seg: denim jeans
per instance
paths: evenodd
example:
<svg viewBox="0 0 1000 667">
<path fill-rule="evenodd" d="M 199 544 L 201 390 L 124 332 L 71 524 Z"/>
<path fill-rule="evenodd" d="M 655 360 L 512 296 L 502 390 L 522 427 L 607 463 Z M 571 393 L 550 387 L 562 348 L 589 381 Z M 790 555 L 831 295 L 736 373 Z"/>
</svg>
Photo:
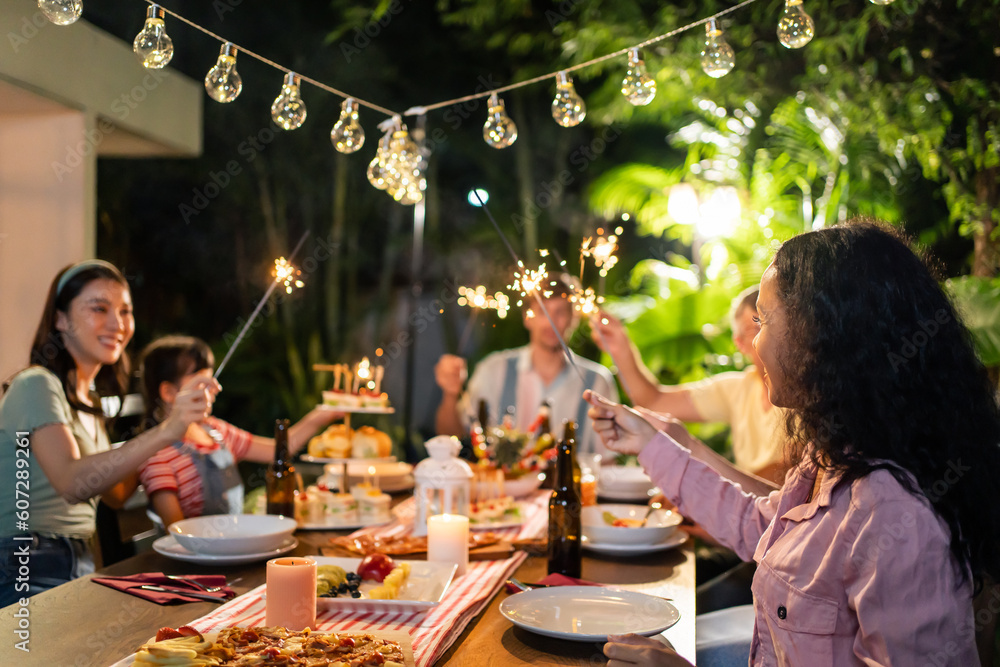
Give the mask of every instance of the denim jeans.
<svg viewBox="0 0 1000 667">
<path fill-rule="evenodd" d="M 31 540 L 21 540 L 10 537 L 0 538 L 0 607 L 10 605 L 22 598 L 26 598 L 94 571 L 93 559 L 87 544 L 83 539 L 63 537 L 46 537 L 31 533 Z"/>
</svg>

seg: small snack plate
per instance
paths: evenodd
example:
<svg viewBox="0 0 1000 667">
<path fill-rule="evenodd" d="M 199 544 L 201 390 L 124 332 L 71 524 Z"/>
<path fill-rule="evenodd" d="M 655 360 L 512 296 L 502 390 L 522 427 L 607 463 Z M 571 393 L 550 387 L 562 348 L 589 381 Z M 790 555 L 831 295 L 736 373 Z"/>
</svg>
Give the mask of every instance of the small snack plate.
<svg viewBox="0 0 1000 667">
<path fill-rule="evenodd" d="M 513 512 L 506 512 L 495 520 L 491 521 L 473 521 L 470 518 L 469 530 L 494 530 L 518 527 L 523 525 L 525 513 L 523 503 L 518 502 L 513 505 Z"/>
<path fill-rule="evenodd" d="M 439 604 L 455 575 L 458 566 L 453 563 L 441 563 L 422 561 L 407 561 L 411 567 L 409 576 L 401 588 L 397 599 L 390 600 L 344 597 L 317 597 L 317 609 L 322 610 L 394 613 L 428 611 Z M 315 556 L 310 556 L 320 565 L 334 565 L 342 567 L 346 572 L 356 572 L 362 559 Z M 373 581 L 364 581 L 358 589 L 364 594 L 381 584 Z"/>
<path fill-rule="evenodd" d="M 320 457 L 314 456 L 307 454 L 300 455 L 301 460 L 309 463 L 334 464 L 366 463 L 370 464 L 375 463 L 393 463 L 397 461 L 395 456 L 368 458 L 342 458 Z M 349 478 L 351 473 L 348 472 Z"/>
<path fill-rule="evenodd" d="M 581 642 L 605 642 L 608 636 L 632 633 L 647 636 L 655 635 L 674 625 L 680 619 L 680 613 L 668 600 L 632 591 L 607 589 L 597 586 L 561 586 L 535 589 L 511 595 L 500 603 L 500 613 L 517 626 L 541 635 Z"/>
<path fill-rule="evenodd" d="M 325 404 L 321 404 L 317 407 L 322 410 L 339 413 L 362 414 L 394 414 L 396 410 L 392 407 L 372 406 L 357 406 L 353 407 L 347 406 L 334 406 Z"/>
<path fill-rule="evenodd" d="M 316 530 L 349 530 L 372 526 L 383 525 L 391 522 L 395 518 L 390 515 L 390 517 L 373 520 L 360 518 L 351 520 L 332 523 L 299 523 L 297 529 L 309 531 Z"/>
<path fill-rule="evenodd" d="M 608 555 L 623 556 L 634 556 L 648 554 L 675 548 L 685 543 L 690 536 L 682 529 L 677 529 L 663 541 L 655 544 L 642 545 L 607 543 L 596 543 L 584 536 L 582 540 L 582 547 L 594 552 Z"/>
<path fill-rule="evenodd" d="M 278 548 L 270 551 L 248 554 L 206 554 L 191 551 L 179 544 L 171 534 L 155 540 L 152 546 L 156 552 L 166 557 L 181 561 L 201 564 L 216 565 L 233 565 L 249 563 L 273 558 L 293 550 L 299 544 L 295 538 L 290 538 Z"/>
</svg>

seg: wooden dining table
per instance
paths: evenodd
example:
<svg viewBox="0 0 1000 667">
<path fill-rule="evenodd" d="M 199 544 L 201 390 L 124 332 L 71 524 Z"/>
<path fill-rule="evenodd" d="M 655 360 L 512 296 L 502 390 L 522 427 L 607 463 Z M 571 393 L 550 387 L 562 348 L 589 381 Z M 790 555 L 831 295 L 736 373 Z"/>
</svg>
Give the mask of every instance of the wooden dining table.
<svg viewBox="0 0 1000 667">
<path fill-rule="evenodd" d="M 140 645 L 154 635 L 159 627 L 185 625 L 218 608 L 217 603 L 207 602 L 161 605 L 94 583 L 92 574 L 29 598 L 26 616 L 17 603 L 0 610 L 0 665 L 34 665 L 60 667 L 106 667 L 133 653 Z M 500 604 L 509 595 L 501 585 L 485 609 L 469 622 L 461 635 L 436 662 L 435 666 L 484 665 L 597 665 L 605 663 L 600 642 L 577 642 L 543 636 L 514 626 L 500 612 Z M 670 598 L 680 612 L 680 621 L 663 633 L 681 655 L 694 662 L 695 628 L 695 578 L 692 541 L 672 550 L 640 556 L 605 556 L 585 552 L 582 575 L 584 579 L 635 590 L 670 590 Z M 117 576 L 148 572 L 163 572 L 167 574 L 224 574 L 238 595 L 265 583 L 264 562 L 239 565 L 209 566 L 174 560 L 149 550 L 100 570 L 96 575 Z M 344 532 L 298 531 L 295 555 L 317 555 L 333 536 Z M 528 557 L 515 572 L 516 577 L 529 583 L 546 575 L 546 558 L 535 555 Z M 14 647 L 20 640 L 14 631 L 24 627 L 29 633 L 28 653 Z"/>
</svg>

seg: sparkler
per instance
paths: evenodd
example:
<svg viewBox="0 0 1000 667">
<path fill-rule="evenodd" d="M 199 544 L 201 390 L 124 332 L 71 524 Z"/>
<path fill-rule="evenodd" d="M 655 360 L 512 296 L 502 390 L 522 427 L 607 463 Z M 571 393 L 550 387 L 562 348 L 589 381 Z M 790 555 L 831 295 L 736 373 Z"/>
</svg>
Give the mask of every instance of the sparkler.
<svg viewBox="0 0 1000 667">
<path fill-rule="evenodd" d="M 575 362 L 572 354 L 558 329 L 555 325 L 544 303 L 542 294 L 536 289 L 530 293 L 534 295 L 540 308 L 545 315 L 560 344 L 567 361 L 585 384 L 586 382 L 585 376 Z M 523 270 L 524 266 L 492 214 L 477 190 L 472 190 L 491 223 L 504 243 L 518 267 Z M 529 279 L 529 284 L 537 286 L 537 283 Z M 522 277 L 515 273 L 516 278 Z M 524 284 L 522 279 L 520 284 Z"/>
<path fill-rule="evenodd" d="M 310 231 L 306 230 L 289 256 L 287 261 L 283 256 L 275 260 L 274 279 L 234 341 L 232 345 L 217 368 L 213 377 L 217 379 L 230 358 L 264 305 L 268 301 L 276 287 L 280 284 L 285 284 L 288 294 L 292 291 L 285 280 L 294 280 L 297 287 L 301 287 L 303 282 L 293 279 L 301 273 L 296 269 L 290 263 L 297 253 L 309 235 Z M 294 274 L 287 274 L 288 269 L 294 269 Z"/>
<path fill-rule="evenodd" d="M 521 298 L 517 303 L 518 307 L 523 305 L 523 299 L 539 293 L 543 298 L 549 298 L 553 292 L 542 287 L 543 285 L 551 285 L 555 282 L 548 280 L 549 276 L 544 262 L 536 270 L 526 269 L 521 261 L 517 260 L 519 271 L 514 272 L 514 281 L 507 287 L 521 294 Z"/>
</svg>

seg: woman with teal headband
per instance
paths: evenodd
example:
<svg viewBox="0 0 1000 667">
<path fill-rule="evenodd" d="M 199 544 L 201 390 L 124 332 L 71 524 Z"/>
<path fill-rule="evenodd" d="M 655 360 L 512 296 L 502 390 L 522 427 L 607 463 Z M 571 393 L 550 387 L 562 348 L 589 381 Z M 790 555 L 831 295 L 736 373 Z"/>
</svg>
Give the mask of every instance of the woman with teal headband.
<svg viewBox="0 0 1000 667">
<path fill-rule="evenodd" d="M 136 488 L 138 467 L 149 457 L 181 436 L 189 424 L 206 417 L 218 385 L 213 379 L 200 377 L 183 386 L 166 420 L 112 451 L 105 428 L 101 397 L 125 395 L 129 376 L 129 363 L 124 351 L 134 332 L 131 296 L 126 280 L 115 266 L 101 260 L 89 260 L 64 268 L 51 285 L 31 349 L 30 366 L 7 382 L 0 403 L 0 606 L 4 606 L 94 570 L 89 543 L 95 531 L 95 514 L 98 497 L 113 507 L 121 505 Z"/>
</svg>

